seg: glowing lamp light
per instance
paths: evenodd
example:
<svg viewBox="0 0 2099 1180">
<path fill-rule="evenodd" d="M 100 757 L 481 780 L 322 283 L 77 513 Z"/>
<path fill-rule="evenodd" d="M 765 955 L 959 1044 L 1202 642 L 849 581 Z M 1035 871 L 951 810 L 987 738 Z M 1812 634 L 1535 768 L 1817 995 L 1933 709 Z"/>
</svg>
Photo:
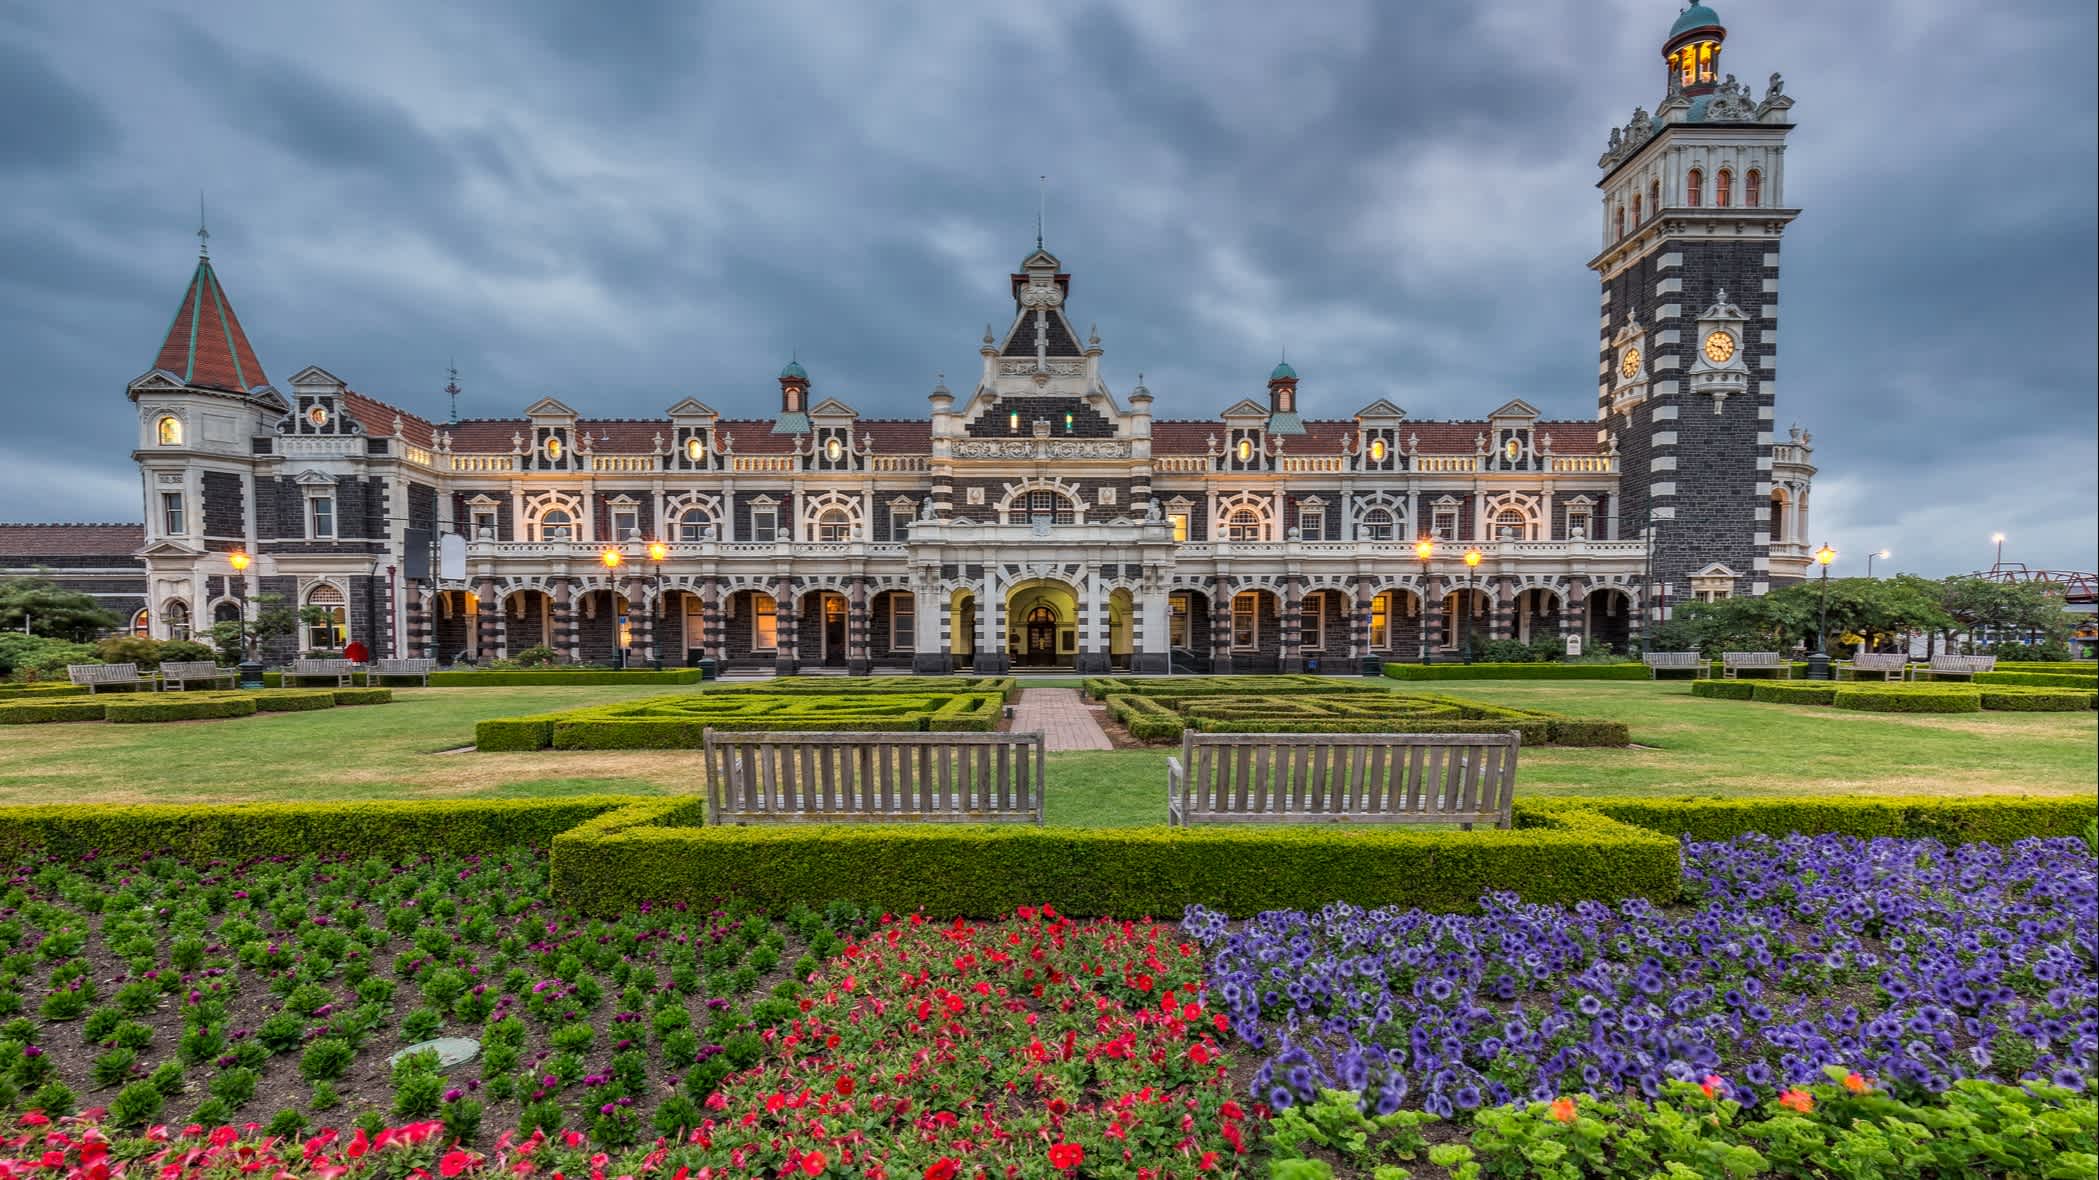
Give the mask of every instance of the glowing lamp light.
<svg viewBox="0 0 2099 1180">
<path fill-rule="evenodd" d="M 617 548 L 607 548 L 601 552 L 600 561 L 608 569 L 615 569 L 624 563 L 624 555 Z"/>
<path fill-rule="evenodd" d="M 1831 546 L 1825 544 L 1816 551 L 1814 555 L 1815 561 L 1820 565 L 1827 567 L 1835 560 L 1837 553 Z"/>
<path fill-rule="evenodd" d="M 1432 558 L 1434 549 L 1433 541 L 1428 538 L 1421 538 L 1415 546 L 1415 552 L 1418 558 L 1425 562 Z"/>
<path fill-rule="evenodd" d="M 236 573 L 243 573 L 250 566 L 252 559 L 250 555 L 244 551 L 236 550 L 229 554 L 228 558 L 229 564 Z"/>
<path fill-rule="evenodd" d="M 669 553 L 668 546 L 660 541 L 651 541 L 647 547 L 648 558 L 653 562 L 660 562 L 666 559 Z"/>
<path fill-rule="evenodd" d="M 1891 551 L 1885 548 L 1877 552 L 1876 556 L 1880 559 L 1884 560 L 1891 557 Z"/>
<path fill-rule="evenodd" d="M 1464 556 L 1465 564 L 1469 567 L 1477 567 L 1481 562 L 1483 556 L 1480 550 L 1475 548 L 1468 549 Z"/>
<path fill-rule="evenodd" d="M 1991 540 L 1995 543 L 2001 544 L 2007 539 L 2005 534 L 2001 532 L 1993 533 Z"/>
</svg>

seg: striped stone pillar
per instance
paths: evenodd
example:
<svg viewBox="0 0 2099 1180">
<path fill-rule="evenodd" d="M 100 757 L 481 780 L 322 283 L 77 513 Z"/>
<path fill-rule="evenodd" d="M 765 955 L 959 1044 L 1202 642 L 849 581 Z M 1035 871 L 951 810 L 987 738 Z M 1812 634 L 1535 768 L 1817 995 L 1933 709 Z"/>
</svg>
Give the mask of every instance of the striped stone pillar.
<svg viewBox="0 0 2099 1180">
<path fill-rule="evenodd" d="M 1211 604 L 1211 672 L 1224 673 L 1232 671 L 1232 622 L 1233 592 L 1226 577 L 1220 575 L 1213 578 Z"/>
<path fill-rule="evenodd" d="M 578 611 L 577 596 L 574 579 L 561 577 L 557 582 L 551 603 L 552 617 L 552 647 L 567 662 L 576 663 L 581 661 L 580 632 L 577 616 Z"/>
<path fill-rule="evenodd" d="M 493 579 L 483 578 L 476 584 L 476 658 L 482 661 L 505 656 L 504 642 L 505 628 L 504 604 L 497 596 L 497 587 Z"/>
<path fill-rule="evenodd" d="M 718 577 L 709 576 L 701 583 L 701 633 L 699 646 L 705 654 L 703 658 L 715 659 L 718 669 L 727 657 L 725 624 L 721 589 Z"/>
<path fill-rule="evenodd" d="M 1302 641 L 1302 616 L 1303 596 L 1301 575 L 1287 575 L 1280 602 L 1281 616 L 1279 620 L 1280 646 L 1278 654 L 1278 671 L 1285 673 L 1303 672 Z"/>
<path fill-rule="evenodd" d="M 857 574 L 851 578 L 848 595 L 847 643 L 847 669 L 850 674 L 862 675 L 871 671 L 871 657 L 869 641 L 870 620 L 869 615 L 870 604 L 865 575 Z"/>
<path fill-rule="evenodd" d="M 776 644 L 775 669 L 777 674 L 784 675 L 793 674 L 799 666 L 800 656 L 798 603 L 795 596 L 794 579 L 783 575 L 775 582 L 776 618 Z"/>
</svg>

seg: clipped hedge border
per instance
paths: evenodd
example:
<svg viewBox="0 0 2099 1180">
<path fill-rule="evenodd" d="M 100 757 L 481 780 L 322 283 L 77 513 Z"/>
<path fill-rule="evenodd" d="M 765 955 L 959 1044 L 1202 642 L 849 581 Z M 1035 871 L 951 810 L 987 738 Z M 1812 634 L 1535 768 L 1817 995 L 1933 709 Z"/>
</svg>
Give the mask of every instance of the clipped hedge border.
<svg viewBox="0 0 2099 1180">
<path fill-rule="evenodd" d="M 1751 683 L 1750 699 L 1762 702 L 1807 705 L 1832 705 L 1839 690 L 1836 682 L 1812 682 L 1806 683 L 1759 680 Z"/>
<path fill-rule="evenodd" d="M 1394 680 L 1407 681 L 1502 679 L 1525 680 L 1646 680 L 1650 678 L 1644 663 L 1525 663 L 1423 664 L 1387 662 L 1382 667 L 1383 675 Z"/>
<path fill-rule="evenodd" d="M 429 675 L 429 687 L 499 687 L 646 684 L 697 684 L 705 679 L 702 669 L 570 669 L 536 669 L 484 670 L 480 669 L 434 670 Z M 374 677 L 364 671 L 353 672 L 353 683 L 365 687 L 384 687 L 388 681 L 399 683 L 404 677 Z M 263 674 L 263 684 L 269 688 L 282 687 L 282 672 L 268 671 Z"/>
<path fill-rule="evenodd" d="M 53 701 L 36 700 L 0 702 L 0 724 L 30 724 L 103 720 L 106 699 L 91 696 L 83 699 L 64 699 Z"/>
<path fill-rule="evenodd" d="M 1833 701 L 1834 706 L 1841 709 L 1886 713 L 1927 714 L 1979 713 L 1983 708 L 1979 691 L 1973 688 L 1859 688 L 1845 687 L 1838 691 Z"/>
<path fill-rule="evenodd" d="M 1113 694 L 1104 698 L 1107 710 L 1113 720 L 1122 725 L 1132 738 L 1141 742 L 1164 743 L 1179 741 L 1185 732 L 1186 722 L 1178 712 L 1152 698 L 1133 694 Z"/>
<path fill-rule="evenodd" d="M 1976 685 L 1995 685 L 2099 689 L 2099 676 L 2089 672 L 2082 673 L 2010 671 L 1978 672 L 1971 678 Z"/>
<path fill-rule="evenodd" d="M 1986 685 L 1978 690 L 1982 708 L 1988 711 L 2033 712 L 2072 712 L 2089 710 L 2099 706 L 2099 690 L 2029 688 L 1995 689 Z"/>
<path fill-rule="evenodd" d="M 308 711 L 331 708 L 338 703 L 333 689 L 286 689 L 252 694 L 259 712 L 285 712 Z"/>
<path fill-rule="evenodd" d="M 341 706 L 356 706 L 387 703 L 393 701 L 393 689 L 383 687 L 371 687 L 341 688 L 332 689 L 334 704 Z"/>
<path fill-rule="evenodd" d="M 113 723 L 155 723 L 177 721 L 219 719 L 254 715 L 261 704 L 255 696 L 229 696 L 185 695 L 172 699 L 164 694 L 133 694 L 129 696 L 111 698 L 105 703 L 104 720 Z M 322 708 L 332 706 L 331 698 Z"/>
<path fill-rule="evenodd" d="M 44 698 L 88 695 L 88 688 L 66 682 L 34 682 L 14 684 L 0 684 L 0 702 Z"/>
<path fill-rule="evenodd" d="M 1568 810 L 1589 810 L 1644 829 L 1702 840 L 1728 840 L 1752 831 L 1778 837 L 1792 833 L 1837 834 L 1862 837 L 1931 838 L 1951 843 L 1982 842 L 2006 844 L 2030 837 L 2078 837 L 2099 812 L 2091 798 L 2012 796 L 1945 798 L 1932 796 L 1755 798 L 1685 798 L 1537 797 L 1525 802 L 1533 812 L 1553 813 Z"/>
<path fill-rule="evenodd" d="M 1752 682 L 1710 679 L 1692 681 L 1691 689 L 1692 695 L 1713 699 L 1752 700 L 1759 682 Z"/>
</svg>

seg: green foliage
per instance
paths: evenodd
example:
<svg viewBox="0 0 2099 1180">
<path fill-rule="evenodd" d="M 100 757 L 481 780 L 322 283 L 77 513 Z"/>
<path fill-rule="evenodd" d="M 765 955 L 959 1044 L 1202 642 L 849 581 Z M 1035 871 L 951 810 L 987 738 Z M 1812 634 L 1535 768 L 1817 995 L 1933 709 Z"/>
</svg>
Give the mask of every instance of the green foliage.
<svg viewBox="0 0 2099 1180">
<path fill-rule="evenodd" d="M 160 643 L 157 662 L 204 662 L 217 661 L 220 655 L 212 646 L 190 640 L 172 640 Z"/>
<path fill-rule="evenodd" d="M 913 677 L 874 678 L 879 687 L 818 692 L 801 689 L 778 691 L 728 689 L 688 696 L 659 696 L 563 712 L 493 719 L 476 723 L 476 746 L 483 751 L 530 750 L 548 748 L 578 750 L 702 748 L 705 729 L 777 731 L 794 730 L 871 732 L 988 731 L 996 729 L 1004 701 L 1003 694 L 980 692 L 901 691 L 897 683 L 916 689 Z"/>
<path fill-rule="evenodd" d="M 137 1130 L 158 1119 L 165 1103 L 165 1098 L 161 1091 L 149 1082 L 135 1082 L 124 1087 L 109 1104 L 107 1115 L 111 1124 L 123 1130 Z"/>
<path fill-rule="evenodd" d="M 104 720 L 107 699 L 91 696 L 79 699 L 42 700 L 36 699 L 0 701 L 0 724 L 38 724 L 42 723 Z"/>
<path fill-rule="evenodd" d="M 1412 1161 L 1424 1155 L 1428 1144 L 1417 1128 L 1438 1120 L 1426 1111 L 1406 1110 L 1374 1116 L 1365 1113 L 1360 1095 L 1336 1090 L 1322 1090 L 1317 1101 L 1289 1106 L 1277 1112 L 1268 1124 L 1264 1140 L 1274 1160 L 1300 1160 L 1312 1158 L 1313 1149 L 1330 1152 L 1358 1168 L 1390 1160 Z"/>
<path fill-rule="evenodd" d="M 355 1050 L 349 1041 L 336 1037 L 325 1037 L 311 1042 L 302 1053 L 299 1065 L 300 1075 L 310 1081 L 332 1081 L 342 1076 L 354 1058 Z"/>
<path fill-rule="evenodd" d="M 149 671 L 157 667 L 161 659 L 162 642 L 148 637 L 128 635 L 114 635 L 102 639 L 95 644 L 96 659 L 104 663 L 129 663 L 137 665 L 142 671 Z"/>
<path fill-rule="evenodd" d="M 1204 733 L 1457 733 L 1519 732 L 1525 745 L 1625 746 L 1630 740 L 1626 725 L 1617 722 L 1567 718 L 1555 714 L 1424 693 L 1391 691 L 1373 683 L 1329 681 L 1312 691 L 1295 691 L 1297 685 L 1276 686 L 1273 678 L 1219 678 L 1160 682 L 1100 677 L 1084 682 L 1087 693 L 1104 699 L 1109 713 L 1141 741 L 1172 742 L 1188 727 Z M 1220 688 L 1214 680 L 1237 682 Z"/>
<path fill-rule="evenodd" d="M 1515 663 L 1475 662 L 1471 664 L 1441 663 L 1428 665 L 1408 663 L 1385 663 L 1382 668 L 1383 676 L 1400 681 L 1501 679 L 1520 680 L 1645 680 L 1650 677 L 1642 663 L 1603 662 Z"/>
<path fill-rule="evenodd" d="M 255 653 L 272 640 L 294 635 L 299 629 L 301 612 L 293 607 L 281 593 L 260 593 L 247 600 L 247 616 L 245 620 L 227 620 L 213 623 L 209 630 L 214 645 L 220 650 L 222 660 L 234 661 L 241 659 L 244 652 Z"/>
<path fill-rule="evenodd" d="M 2072 712 L 2092 709 L 2099 698 L 2099 691 L 2086 689 L 1998 688 L 1983 686 L 1978 689 L 1981 706 L 1986 711 L 2039 712 Z"/>
<path fill-rule="evenodd" d="M 0 674 L 23 676 L 64 678 L 69 664 L 94 662 L 97 657 L 93 645 L 73 641 L 17 632 L 0 633 Z"/>
<path fill-rule="evenodd" d="M 519 652 L 511 658 L 520 667 L 550 666 L 559 663 L 559 656 L 552 647 L 544 645 L 535 645 Z"/>
<path fill-rule="evenodd" d="M 147 723 L 186 720 L 215 719 L 254 715 L 259 704 L 253 697 L 213 694 L 145 694 L 111 697 L 105 704 L 104 719 L 112 723 Z"/>
<path fill-rule="evenodd" d="M 1976 688 L 1964 686 L 1904 686 L 1842 687 L 1832 702 L 1839 709 L 1888 713 L 1929 714 L 1971 713 L 1982 711 L 1981 695 Z"/>
<path fill-rule="evenodd" d="M 107 610 L 90 594 L 60 588 L 46 578 L 36 577 L 0 578 L 0 631 L 19 634 L 25 632 L 32 636 L 78 643 L 86 642 L 121 625 L 123 620 Z"/>
<path fill-rule="evenodd" d="M 1770 703 L 1782 703 L 1804 705 L 1828 705 L 1834 702 L 1839 687 L 1835 681 L 1807 682 L 1758 680 L 1750 683 L 1751 688 L 1750 699 Z"/>
<path fill-rule="evenodd" d="M 2005 670 L 2000 670 L 1976 673 L 1972 681 L 1978 685 L 1998 685 L 2077 688 L 2092 689 L 2099 688 L 2099 678 L 2090 671 L 2062 671 L 2058 670 L 2036 671 L 2023 669 Z"/>
<path fill-rule="evenodd" d="M 545 667 L 528 669 L 467 669 L 433 670 L 428 681 L 432 687 L 488 687 L 653 684 L 697 684 L 704 679 L 701 669 L 612 669 Z"/>
<path fill-rule="evenodd" d="M 1555 815 L 1568 810 L 1591 811 L 1625 824 L 1675 837 L 1686 836 L 1701 840 L 1727 840 L 1751 831 L 1780 836 L 1793 833 L 1936 839 L 1949 843 L 1987 842 L 2004 844 L 2028 837 L 2075 836 L 2094 815 L 2095 803 L 2091 798 L 1999 796 L 1956 798 L 1922 797 L 1806 796 L 1766 798 L 1541 798 L 1519 801 L 1519 810 Z"/>
</svg>

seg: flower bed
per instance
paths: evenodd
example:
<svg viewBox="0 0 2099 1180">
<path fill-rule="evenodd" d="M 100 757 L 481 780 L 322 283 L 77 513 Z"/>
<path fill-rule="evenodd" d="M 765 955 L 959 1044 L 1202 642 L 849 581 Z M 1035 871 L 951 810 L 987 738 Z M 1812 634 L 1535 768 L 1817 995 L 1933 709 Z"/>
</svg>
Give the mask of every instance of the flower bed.
<svg viewBox="0 0 2099 1180">
<path fill-rule="evenodd" d="M 55 700 L 20 700 L 0 702 L 0 724 L 30 724 L 50 722 L 105 721 L 112 723 L 146 723 L 243 717 L 262 712 L 307 711 L 337 706 L 385 703 L 392 700 L 392 690 L 384 688 L 337 688 L 333 689 L 265 689 L 258 691 L 141 692 L 106 696 L 66 697 Z"/>
<path fill-rule="evenodd" d="M 1960 1078 L 2043 1079 L 2081 1090 L 2099 1066 L 2099 1011 L 2089 947 L 2099 930 L 2093 856 L 2085 842 L 2065 839 L 1949 846 L 1927 840 L 1749 836 L 1685 847 L 1686 908 L 1666 909 L 1644 901 L 1540 907 L 1497 895 L 1477 917 L 1335 905 L 1319 911 L 1263 914 L 1236 931 L 1223 914 L 1192 907 L 1183 928 L 1211 952 L 1210 1002 L 1230 1015 L 1236 1043 L 1265 1057 L 1251 1079 L 1257 1095 L 1278 1109 L 1315 1100 L 1324 1089 L 1355 1091 L 1374 1113 L 1417 1107 L 1439 1115 L 1578 1092 L 1660 1098 L 1668 1081 L 1711 1079 L 1733 1099 L 1756 1107 L 1819 1078 L 1824 1065 L 1843 1061 L 1907 1095 L 1942 1092 Z"/>
<path fill-rule="evenodd" d="M 1631 741 L 1624 723 L 1568 717 L 1553 713 L 1317 677 L 1214 677 L 1154 680 L 1096 678 L 1085 681 L 1086 693 L 1104 701 L 1110 716 L 1140 742 L 1177 743 L 1187 729 L 1217 733 L 1448 733 L 1519 732 L 1525 745 L 1624 746 Z"/>
<path fill-rule="evenodd" d="M 558 749 L 701 749 L 706 729 L 849 731 L 856 732 L 993 731 L 999 721 L 1005 698 L 997 692 L 806 691 L 771 692 L 756 690 L 723 690 L 688 696 L 664 696 L 559 712 L 485 720 L 476 724 L 476 745 L 483 751 Z"/>
</svg>

